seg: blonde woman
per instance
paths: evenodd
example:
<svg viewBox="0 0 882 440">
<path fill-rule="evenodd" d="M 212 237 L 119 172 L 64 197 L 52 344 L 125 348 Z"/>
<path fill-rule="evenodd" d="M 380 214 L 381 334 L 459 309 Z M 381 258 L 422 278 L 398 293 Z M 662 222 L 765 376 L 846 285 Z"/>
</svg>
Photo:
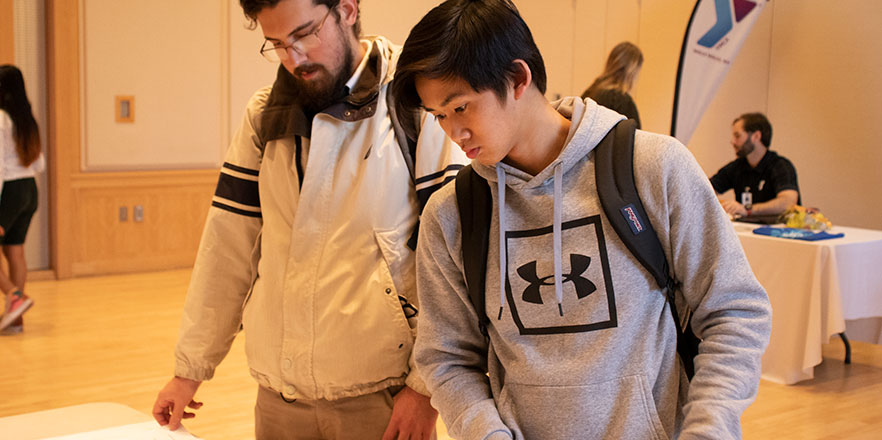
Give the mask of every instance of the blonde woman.
<svg viewBox="0 0 882 440">
<path fill-rule="evenodd" d="M 642 128 L 637 108 L 629 93 L 636 81 L 643 63 L 643 54 L 637 46 L 629 42 L 622 42 L 613 48 L 609 56 L 603 73 L 599 76 L 595 80 L 581 96 L 583 98 L 590 98 L 600 104 L 636 121 L 638 128 Z"/>
</svg>

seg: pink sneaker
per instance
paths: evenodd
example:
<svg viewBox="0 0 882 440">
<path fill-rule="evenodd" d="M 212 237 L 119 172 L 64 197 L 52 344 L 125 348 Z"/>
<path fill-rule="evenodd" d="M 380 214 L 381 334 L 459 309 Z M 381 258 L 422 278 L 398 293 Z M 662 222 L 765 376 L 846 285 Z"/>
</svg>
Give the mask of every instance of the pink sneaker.
<svg viewBox="0 0 882 440">
<path fill-rule="evenodd" d="M 11 325 L 22 316 L 22 314 L 30 308 L 33 304 L 34 301 L 20 291 L 16 291 L 11 294 L 7 295 L 7 299 L 5 312 L 0 321 L 0 332 Z"/>
<path fill-rule="evenodd" d="M 23 333 L 23 319 L 21 316 L 17 319 L 10 325 L 6 328 L 0 331 L 0 336 L 4 336 L 17 335 Z"/>
</svg>

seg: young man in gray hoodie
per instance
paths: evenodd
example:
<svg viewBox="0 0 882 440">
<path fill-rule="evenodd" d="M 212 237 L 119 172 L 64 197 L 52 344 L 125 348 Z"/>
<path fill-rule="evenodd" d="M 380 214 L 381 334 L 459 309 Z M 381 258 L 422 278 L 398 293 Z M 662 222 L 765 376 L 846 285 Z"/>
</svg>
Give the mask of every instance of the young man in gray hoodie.
<svg viewBox="0 0 882 440">
<path fill-rule="evenodd" d="M 595 182 L 594 147 L 624 117 L 587 99 L 569 98 L 550 104 L 544 96 L 546 79 L 542 59 L 529 30 L 509 0 L 449 0 L 429 12 L 411 32 L 400 57 L 393 89 L 402 119 L 420 107 L 434 115 L 446 133 L 467 153 L 476 172 L 490 183 L 493 203 L 486 281 L 486 310 L 475 311 L 464 280 L 460 223 L 454 185 L 447 185 L 432 196 L 423 214 L 417 253 L 417 286 L 422 307 L 415 353 L 417 365 L 452 436 L 465 439 L 740 439 L 740 415 L 756 396 L 760 373 L 760 359 L 769 337 L 771 313 L 767 295 L 754 277 L 737 238 L 704 173 L 685 147 L 670 137 L 637 130 L 634 147 L 635 184 L 675 277 L 683 283 L 676 296 L 693 310 L 692 328 L 702 340 L 692 382 L 687 380 L 676 352 L 677 332 L 665 294 L 622 242 L 601 207 Z M 490 316 L 487 339 L 479 332 L 478 313 Z"/>
</svg>

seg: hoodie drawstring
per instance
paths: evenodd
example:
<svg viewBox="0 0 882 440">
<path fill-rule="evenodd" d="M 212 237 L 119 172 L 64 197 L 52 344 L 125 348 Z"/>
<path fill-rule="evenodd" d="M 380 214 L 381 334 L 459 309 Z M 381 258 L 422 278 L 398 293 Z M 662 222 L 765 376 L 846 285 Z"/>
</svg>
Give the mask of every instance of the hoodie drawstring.
<svg viewBox="0 0 882 440">
<path fill-rule="evenodd" d="M 553 218 L 554 285 L 556 298 L 560 315 L 563 316 L 562 303 L 563 298 L 562 279 L 562 197 L 562 163 L 555 164 L 554 173 Z M 498 208 L 499 230 L 499 283 L 500 307 L 497 319 L 501 319 L 506 302 L 505 287 L 506 270 L 507 266 L 505 240 L 506 222 L 505 205 L 506 175 L 502 167 L 496 166 L 497 178 Z"/>
<path fill-rule="evenodd" d="M 553 217 L 553 231 L 554 273 L 555 293 L 558 305 L 560 316 L 563 316 L 562 303 L 563 298 L 562 283 L 562 256 L 561 258 L 562 247 L 562 163 L 558 162 L 555 166 L 554 171 Z"/>
<path fill-rule="evenodd" d="M 500 307 L 497 320 L 501 320 L 504 307 L 506 302 L 505 287 L 505 280 L 507 263 L 505 249 L 505 233 L 506 227 L 505 204 L 506 175 L 502 167 L 496 165 L 497 179 L 498 201 L 499 241 L 499 253 Z"/>
</svg>

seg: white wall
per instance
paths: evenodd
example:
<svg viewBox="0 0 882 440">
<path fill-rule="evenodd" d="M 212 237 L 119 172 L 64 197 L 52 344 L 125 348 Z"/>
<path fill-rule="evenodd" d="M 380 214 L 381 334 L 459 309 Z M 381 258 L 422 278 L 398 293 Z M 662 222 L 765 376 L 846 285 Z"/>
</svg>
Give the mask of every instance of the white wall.
<svg viewBox="0 0 882 440">
<path fill-rule="evenodd" d="M 768 113 L 776 128 L 773 145 L 793 160 L 798 169 L 804 204 L 818 206 L 836 223 L 882 229 L 882 150 L 877 130 L 882 126 L 882 58 L 880 48 L 882 40 L 882 2 L 871 0 L 839 2 L 827 2 L 819 0 L 773 2 L 775 16 L 772 30 L 768 98 Z"/>
<path fill-rule="evenodd" d="M 882 229 L 881 150 L 876 147 L 874 128 L 882 124 L 882 59 L 878 56 L 882 39 L 882 1 L 854 0 L 833 3 L 821 0 L 775 0 L 766 7 L 688 146 L 709 175 L 733 158 L 729 141 L 731 120 L 745 111 L 766 111 L 775 129 L 773 148 L 791 159 L 798 169 L 804 204 L 820 207 L 836 223 Z M 219 164 L 231 131 L 238 126 L 246 99 L 260 86 L 271 83 L 275 69 L 256 54 L 262 38 L 260 30 L 248 31 L 236 0 L 206 8 L 207 2 L 81 0 L 85 8 L 86 129 L 85 156 L 89 170 L 207 166 Z M 609 49 L 627 39 L 641 46 L 645 55 L 644 69 L 633 92 L 645 129 L 668 134 L 678 57 L 685 27 L 694 4 L 692 0 L 516 0 L 545 58 L 549 77 L 548 96 L 579 94 L 601 70 Z M 414 23 L 439 2 L 430 0 L 363 0 L 362 21 L 365 35 L 380 33 L 401 44 Z M 124 127 L 112 121 L 113 94 L 136 94 L 136 124 Z"/>
<path fill-rule="evenodd" d="M 40 135 L 45 154 L 48 141 L 46 129 L 47 123 L 46 83 L 44 2 L 28 0 L 14 0 L 14 24 L 15 64 L 22 70 L 30 103 L 40 129 Z M 38 210 L 33 217 L 24 248 L 28 269 L 46 269 L 49 265 L 49 226 L 47 173 L 36 176 L 39 196 Z"/>
<path fill-rule="evenodd" d="M 259 54 L 259 50 L 263 43 L 264 39 L 259 27 L 253 30 L 247 29 L 248 22 L 243 13 L 238 0 L 228 0 L 227 4 L 230 26 L 230 76 L 229 80 L 230 100 L 229 125 L 231 134 L 238 128 L 244 115 L 244 109 L 249 99 L 256 90 L 271 84 L 275 78 L 277 66 L 269 62 Z M 225 147 L 229 141 L 229 137 L 222 142 Z"/>
<path fill-rule="evenodd" d="M 228 28 L 225 6 L 217 2 L 164 0 L 81 0 L 82 16 L 83 121 L 84 125 L 83 169 L 87 171 L 214 167 L 220 163 L 219 145 L 226 134 L 227 78 L 228 65 L 226 58 Z M 134 95 L 134 123 L 115 123 L 115 95 Z"/>
<path fill-rule="evenodd" d="M 709 175 L 734 158 L 729 142 L 732 119 L 748 111 L 765 111 L 774 126 L 772 148 L 793 161 L 797 169 L 804 204 L 821 208 L 834 223 L 882 230 L 882 152 L 874 129 L 882 125 L 882 74 L 882 3 L 877 0 L 852 0 L 841 2 L 818 0 L 774 0 L 764 10 L 688 146 Z M 561 94 L 580 94 L 602 69 L 608 51 L 619 42 L 629 40 L 643 48 L 646 63 L 633 92 L 645 130 L 668 134 L 670 130 L 674 85 L 680 48 L 694 1 L 644 0 L 515 0 L 545 58 L 549 79 L 548 98 Z M 413 23 L 438 2 L 422 0 L 380 0 L 362 2 L 365 30 L 381 31 L 394 40 L 402 43 Z"/>
<path fill-rule="evenodd" d="M 882 3 L 875 0 L 852 0 L 845 2 L 829 2 L 821 0 L 775 0 L 765 8 L 688 146 L 707 173 L 712 174 L 734 157 L 730 143 L 732 119 L 745 112 L 758 111 L 766 113 L 773 126 L 772 149 L 791 159 L 797 170 L 804 205 L 819 207 L 835 224 L 882 229 L 882 155 L 875 129 L 882 125 L 882 59 L 879 55 L 882 41 Z M 653 8 L 661 8 L 662 0 L 643 0 L 643 22 L 652 22 L 658 37 L 647 39 L 647 31 L 642 32 L 641 47 L 650 52 L 635 97 L 648 130 L 669 132 L 675 63 L 685 23 L 682 19 L 655 14 Z M 678 13 L 689 13 L 684 6 Z M 673 35 L 679 39 L 674 47 Z"/>
<path fill-rule="evenodd" d="M 629 21 L 627 26 L 607 26 L 608 22 L 626 17 L 635 18 L 641 0 L 514 0 L 529 27 L 545 61 L 548 79 L 546 95 L 551 99 L 570 94 L 580 94 L 600 71 L 608 51 L 619 42 L 628 39 L 635 42 L 639 31 L 636 20 Z M 432 8 L 441 2 L 436 0 L 367 0 L 361 2 L 362 29 L 365 35 L 383 35 L 398 44 L 403 44 L 411 28 Z"/>
<path fill-rule="evenodd" d="M 240 123 L 246 103 L 255 90 L 272 83 L 276 67 L 257 54 L 263 38 L 259 28 L 250 31 L 237 0 L 211 7 L 203 3 L 167 0 L 122 2 L 110 0 L 81 0 L 83 12 L 83 84 L 84 119 L 83 168 L 88 171 L 186 168 L 218 166 L 230 137 Z M 635 19 L 627 26 L 608 26 L 608 22 L 637 17 L 640 0 L 558 0 L 536 1 L 518 0 L 517 4 L 531 29 L 548 67 L 548 96 L 552 99 L 562 95 L 579 94 L 600 70 L 609 49 L 623 39 L 636 40 L 640 31 Z M 369 0 L 361 5 L 363 35 L 384 35 L 399 44 L 403 43 L 413 24 L 439 2 L 434 0 Z M 114 95 L 135 95 L 135 124 L 114 122 Z"/>
</svg>

